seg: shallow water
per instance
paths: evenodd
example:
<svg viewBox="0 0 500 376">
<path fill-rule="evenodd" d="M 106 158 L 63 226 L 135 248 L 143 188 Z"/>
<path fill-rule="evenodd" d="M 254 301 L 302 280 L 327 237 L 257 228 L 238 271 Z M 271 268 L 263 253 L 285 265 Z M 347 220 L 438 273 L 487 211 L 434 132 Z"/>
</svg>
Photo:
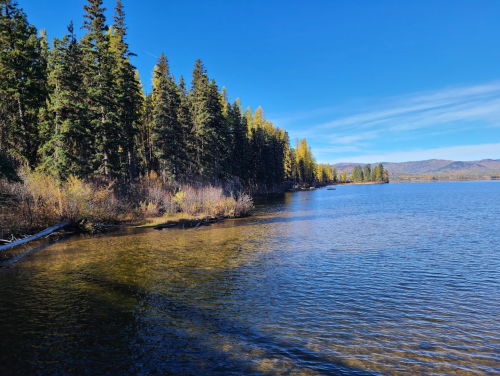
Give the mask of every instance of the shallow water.
<svg viewBox="0 0 500 376">
<path fill-rule="evenodd" d="M 129 229 L 102 236 L 77 236 L 44 249 L 7 268 L 0 269 L 0 374 L 159 374 L 416 375 L 500 375 L 500 182 L 458 182 L 353 186 L 340 186 L 334 191 L 321 190 L 291 193 L 276 199 L 259 201 L 256 216 L 246 219 L 228 221 L 205 228 L 182 230 Z"/>
</svg>

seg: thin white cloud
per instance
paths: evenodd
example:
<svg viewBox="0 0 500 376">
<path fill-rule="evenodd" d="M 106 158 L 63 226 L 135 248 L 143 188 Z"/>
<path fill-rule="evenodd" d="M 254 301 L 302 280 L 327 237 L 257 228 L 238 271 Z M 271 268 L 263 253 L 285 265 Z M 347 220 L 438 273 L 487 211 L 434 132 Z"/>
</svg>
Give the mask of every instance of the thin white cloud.
<svg viewBox="0 0 500 376">
<path fill-rule="evenodd" d="M 377 137 L 377 132 L 363 132 L 365 133 L 360 133 L 353 135 L 343 136 L 336 134 L 330 135 L 329 138 L 330 139 L 332 144 L 349 144 L 356 143 L 363 140 L 368 140 L 373 139 Z"/>
<path fill-rule="evenodd" d="M 328 122 L 324 122 L 308 128 L 300 134 L 312 138 L 322 137 L 330 130 L 335 133 L 328 136 L 332 144 L 346 144 L 379 137 L 384 133 L 388 132 L 418 130 L 432 127 L 434 132 L 436 127 L 445 128 L 457 123 L 474 122 L 476 127 L 483 128 L 500 125 L 500 82 L 494 82 L 488 84 L 446 89 L 434 92 L 418 93 L 396 97 L 388 98 L 368 107 L 353 109 L 357 114 L 338 118 Z"/>
<path fill-rule="evenodd" d="M 335 146 L 337 147 L 329 148 L 315 148 L 314 150 L 314 154 L 335 153 L 357 152 L 361 152 L 362 150 L 361 148 L 354 146 Z"/>
<path fill-rule="evenodd" d="M 395 162 L 400 162 L 415 161 L 431 159 L 444 159 L 462 161 L 471 161 L 485 159 L 489 158 L 494 159 L 500 159 L 500 143 L 491 143 L 489 144 L 466 145 L 427 149 L 423 150 L 401 151 L 386 153 L 360 155 L 353 157 L 343 158 L 334 160 L 333 163 L 345 162 L 362 163 Z"/>
</svg>

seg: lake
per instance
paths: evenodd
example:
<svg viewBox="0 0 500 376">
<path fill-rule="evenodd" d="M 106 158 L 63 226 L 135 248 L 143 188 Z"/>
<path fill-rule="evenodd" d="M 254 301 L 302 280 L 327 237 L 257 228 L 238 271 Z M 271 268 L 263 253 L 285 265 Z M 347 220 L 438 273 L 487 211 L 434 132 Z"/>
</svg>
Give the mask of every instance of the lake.
<svg viewBox="0 0 500 376">
<path fill-rule="evenodd" d="M 271 374 L 302 375 L 500 375 L 500 181 L 340 186 L 334 191 L 323 189 L 285 194 L 280 197 L 257 201 L 254 217 L 232 220 L 197 229 L 124 229 L 110 234 L 95 236 L 79 235 L 50 246 L 0 271 L 0 375 L 125 374 L 151 375 L 174 374 L 212 375 Z"/>
</svg>

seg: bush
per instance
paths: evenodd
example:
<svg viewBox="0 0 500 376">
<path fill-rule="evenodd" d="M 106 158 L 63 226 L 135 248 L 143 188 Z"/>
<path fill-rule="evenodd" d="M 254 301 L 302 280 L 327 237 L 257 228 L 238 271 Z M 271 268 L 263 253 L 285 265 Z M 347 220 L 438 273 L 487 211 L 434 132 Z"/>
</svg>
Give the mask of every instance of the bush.
<svg viewBox="0 0 500 376">
<path fill-rule="evenodd" d="M 134 184 L 122 185 L 118 187 L 113 183 L 97 179 L 88 181 L 72 176 L 62 184 L 49 175 L 39 172 L 20 171 L 18 174 L 23 182 L 9 182 L 5 179 L 0 179 L 0 224 L 2 234 L 24 233 L 51 225 L 64 220 L 113 223 L 118 220 L 133 217 L 137 218 L 167 216 L 183 213 L 189 217 L 239 217 L 247 215 L 253 206 L 251 197 L 239 191 L 227 190 L 217 187 L 207 186 L 195 188 L 188 185 L 180 186 L 172 182 L 161 183 L 157 176 L 143 177 Z"/>
</svg>

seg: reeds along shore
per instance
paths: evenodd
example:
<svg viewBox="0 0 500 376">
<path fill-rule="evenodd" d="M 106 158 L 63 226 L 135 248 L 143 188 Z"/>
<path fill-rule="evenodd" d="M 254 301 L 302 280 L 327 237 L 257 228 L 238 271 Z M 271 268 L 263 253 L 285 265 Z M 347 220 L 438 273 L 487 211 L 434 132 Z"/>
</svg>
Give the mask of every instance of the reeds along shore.
<svg viewBox="0 0 500 376">
<path fill-rule="evenodd" d="M 209 218 L 221 217 L 230 218 L 246 216 L 253 206 L 251 197 L 240 190 L 236 184 L 228 184 L 224 187 L 216 187 L 200 184 L 195 186 L 183 185 L 172 182 L 163 182 L 157 176 L 143 177 L 132 184 L 120 184 L 97 179 L 93 180 L 84 180 L 72 176 L 62 184 L 50 176 L 39 172 L 20 172 L 22 182 L 12 183 L 0 180 L 0 239 L 10 240 L 14 237 L 34 232 L 65 220 L 69 220 L 76 224 L 85 222 L 89 223 L 117 223 L 123 221 L 140 221 L 146 218 L 157 217 L 172 217 L 180 214 L 186 217 Z"/>
</svg>

